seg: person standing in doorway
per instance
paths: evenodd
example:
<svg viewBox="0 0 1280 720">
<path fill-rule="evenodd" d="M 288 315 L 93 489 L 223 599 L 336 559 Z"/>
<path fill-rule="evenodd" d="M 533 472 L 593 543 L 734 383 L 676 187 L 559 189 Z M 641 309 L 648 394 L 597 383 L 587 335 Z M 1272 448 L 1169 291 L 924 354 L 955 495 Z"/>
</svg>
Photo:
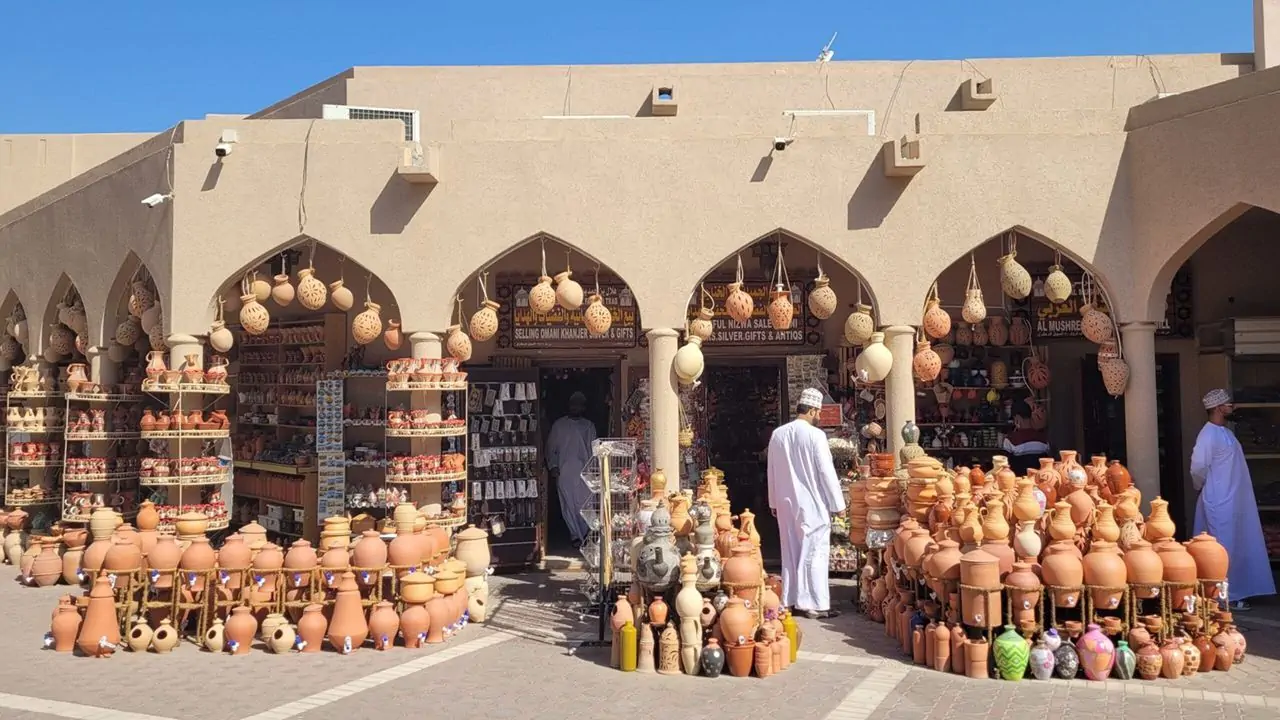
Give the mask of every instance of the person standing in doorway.
<svg viewBox="0 0 1280 720">
<path fill-rule="evenodd" d="M 1214 389 L 1204 396 L 1203 405 L 1208 414 L 1208 420 L 1197 437 L 1191 460 L 1192 485 L 1200 493 L 1196 506 L 1194 533 L 1208 532 L 1226 548 L 1229 558 L 1227 593 L 1233 610 L 1250 610 L 1246 598 L 1275 594 L 1275 587 L 1249 470 L 1240 444 L 1226 424 L 1234 409 L 1230 396 L 1224 389 Z"/>
<path fill-rule="evenodd" d="M 845 500 L 835 469 L 826 434 L 815 425 L 823 400 L 822 392 L 811 388 L 802 392 L 794 420 L 773 431 L 768 445 L 767 476 L 769 506 L 778 521 L 782 556 L 783 604 L 812 619 L 830 617 L 839 614 L 830 607 L 829 566 L 831 517 L 845 510 Z"/>
<path fill-rule="evenodd" d="M 1001 445 L 1008 457 L 1010 468 L 1019 476 L 1026 475 L 1028 470 L 1038 467 L 1040 457 L 1052 457 L 1045 430 L 1034 428 L 1031 407 L 1025 400 L 1018 400 L 1013 403 L 1012 414 L 1015 429 L 1006 436 Z"/>
<path fill-rule="evenodd" d="M 583 417 L 587 401 L 583 392 L 575 392 L 570 396 L 568 413 L 554 422 L 548 436 L 546 452 L 548 469 L 552 477 L 556 479 L 562 515 L 566 524 L 575 547 L 582 547 L 590 528 L 580 512 L 592 495 L 581 475 L 591 455 L 591 446 L 598 436 L 593 421 Z"/>
</svg>

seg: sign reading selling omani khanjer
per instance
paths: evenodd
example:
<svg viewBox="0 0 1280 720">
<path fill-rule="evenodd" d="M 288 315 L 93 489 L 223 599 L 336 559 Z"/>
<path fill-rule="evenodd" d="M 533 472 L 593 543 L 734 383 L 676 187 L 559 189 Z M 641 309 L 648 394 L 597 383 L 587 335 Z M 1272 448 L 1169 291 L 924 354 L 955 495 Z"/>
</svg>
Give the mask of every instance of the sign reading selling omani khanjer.
<svg viewBox="0 0 1280 720">
<path fill-rule="evenodd" d="M 559 348 L 576 349 L 584 347 L 627 348 L 635 347 L 637 343 L 639 319 L 634 297 L 625 284 L 600 284 L 600 291 L 605 306 L 611 311 L 613 322 L 609 331 L 603 336 L 590 336 L 583 322 L 583 311 L 586 306 L 574 311 L 567 311 L 557 306 L 544 315 L 536 315 L 528 306 L 528 286 L 513 287 L 507 296 L 511 300 L 505 306 L 511 317 L 511 347 L 515 349 L 552 349 Z M 591 284 L 588 294 L 595 289 Z"/>
</svg>

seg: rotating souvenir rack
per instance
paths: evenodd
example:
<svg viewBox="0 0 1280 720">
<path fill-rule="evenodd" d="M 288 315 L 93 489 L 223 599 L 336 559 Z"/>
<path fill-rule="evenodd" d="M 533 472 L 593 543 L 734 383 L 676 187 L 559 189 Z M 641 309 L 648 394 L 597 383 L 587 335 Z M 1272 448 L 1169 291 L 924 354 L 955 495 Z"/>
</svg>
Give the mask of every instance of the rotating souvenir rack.
<svg viewBox="0 0 1280 720">
<path fill-rule="evenodd" d="M 598 613 L 598 643 L 605 643 L 608 610 L 617 594 L 623 592 L 632 581 L 631 542 L 636 533 L 637 504 L 636 441 L 630 438 L 596 439 L 592 444 L 592 455 L 582 473 L 582 478 L 592 495 L 579 511 L 589 527 L 589 534 L 581 549 L 586 571 L 583 576 L 583 591 L 589 602 L 588 614 Z"/>
<path fill-rule="evenodd" d="M 146 498 L 155 503 L 161 516 L 160 531 L 173 531 L 176 516 L 189 512 L 201 512 L 209 518 L 208 531 L 224 530 L 229 524 L 228 509 L 222 497 L 221 487 L 227 480 L 227 459 L 221 456 L 221 444 L 230 436 L 230 423 L 225 409 L 215 409 L 214 405 L 230 393 L 229 386 L 215 378 L 225 379 L 225 365 L 210 369 L 208 378 L 202 366 L 191 364 L 198 361 L 198 356 L 189 356 L 181 370 L 157 370 L 154 359 L 142 387 L 143 391 L 159 402 L 161 408 L 154 417 L 148 408 L 139 424 L 141 440 L 147 441 L 154 456 L 141 460 L 139 484 Z"/>
<path fill-rule="evenodd" d="M 467 373 L 460 370 L 459 361 L 453 358 L 402 358 L 387 362 L 385 447 L 387 452 L 385 484 L 407 487 L 408 500 L 426 511 L 428 525 L 454 529 L 467 523 L 467 432 L 466 409 Z"/>
<path fill-rule="evenodd" d="M 136 392 L 102 392 L 100 386 L 86 382 L 66 393 L 63 471 L 62 522 L 87 523 L 94 509 L 107 505 L 120 508 L 127 519 L 134 515 L 138 502 L 138 478 L 142 460 L 138 452 L 140 405 L 145 396 Z M 138 390 L 136 384 L 129 388 L 114 388 Z"/>
</svg>

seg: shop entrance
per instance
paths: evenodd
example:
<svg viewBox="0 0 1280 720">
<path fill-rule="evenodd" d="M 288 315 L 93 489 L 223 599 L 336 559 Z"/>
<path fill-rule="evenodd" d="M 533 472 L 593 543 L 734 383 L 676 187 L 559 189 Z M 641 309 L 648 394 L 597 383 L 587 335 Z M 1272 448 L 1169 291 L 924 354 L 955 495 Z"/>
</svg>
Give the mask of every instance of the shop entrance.
<svg viewBox="0 0 1280 720">
<path fill-rule="evenodd" d="M 613 366 L 601 367 L 544 367 L 540 369 L 541 417 L 540 426 L 545 458 L 550 458 L 550 449 L 545 445 L 551 429 L 556 420 L 567 415 L 571 396 L 580 391 L 586 398 L 586 409 L 583 416 L 594 424 L 597 437 L 610 437 L 616 410 L 617 369 Z M 578 557 L 577 549 L 573 546 L 560 504 L 558 480 L 548 472 L 548 496 L 546 500 L 548 510 L 546 543 L 548 555 Z"/>
<path fill-rule="evenodd" d="M 785 415 L 783 406 L 784 366 L 781 361 L 764 364 L 745 365 L 731 364 L 709 364 L 701 379 L 706 388 L 707 408 L 705 417 L 714 419 L 701 433 L 707 443 L 708 463 L 724 472 L 733 513 L 749 508 L 754 513 L 762 544 L 762 553 L 767 560 L 780 559 L 780 548 L 776 522 L 768 507 L 767 450 L 771 434 Z"/>
</svg>

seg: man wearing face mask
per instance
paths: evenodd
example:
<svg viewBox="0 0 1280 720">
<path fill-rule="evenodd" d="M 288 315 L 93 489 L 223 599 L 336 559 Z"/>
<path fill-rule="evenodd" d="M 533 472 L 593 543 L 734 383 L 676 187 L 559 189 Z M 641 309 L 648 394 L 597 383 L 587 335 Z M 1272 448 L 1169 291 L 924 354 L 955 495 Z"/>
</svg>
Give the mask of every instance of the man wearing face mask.
<svg viewBox="0 0 1280 720">
<path fill-rule="evenodd" d="M 1228 592 L 1233 610 L 1250 610 L 1245 598 L 1275 594 L 1275 588 L 1249 470 L 1241 446 L 1234 433 L 1226 424 L 1234 409 L 1230 396 L 1224 389 L 1215 389 L 1204 395 L 1203 404 L 1209 419 L 1197 437 L 1191 460 L 1192 485 L 1200 492 L 1196 507 L 1194 533 L 1208 532 L 1222 544 L 1229 556 Z"/>
</svg>

